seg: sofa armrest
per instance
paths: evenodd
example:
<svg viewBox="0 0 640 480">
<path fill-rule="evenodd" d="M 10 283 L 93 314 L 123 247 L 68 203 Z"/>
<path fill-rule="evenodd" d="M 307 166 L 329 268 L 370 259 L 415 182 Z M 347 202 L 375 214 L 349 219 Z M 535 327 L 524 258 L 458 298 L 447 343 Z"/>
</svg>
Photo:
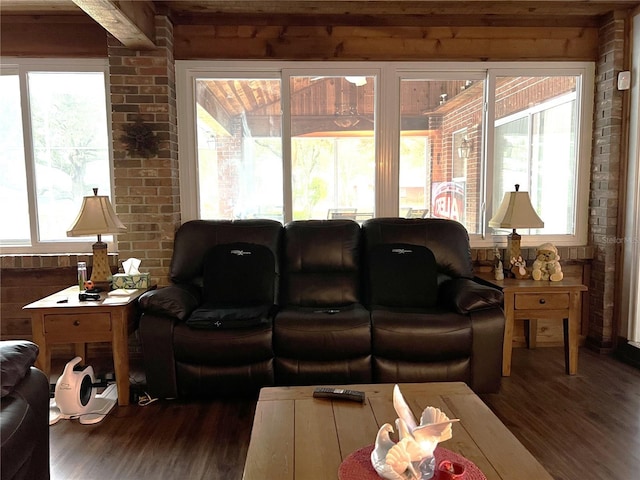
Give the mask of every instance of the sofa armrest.
<svg viewBox="0 0 640 480">
<path fill-rule="evenodd" d="M 1 397 L 8 395 L 22 380 L 30 370 L 30 367 L 35 363 L 39 350 L 37 345 L 29 341 L 2 341 L 0 344 L 0 362 L 1 370 L 0 374 L 1 386 Z"/>
<path fill-rule="evenodd" d="M 496 393 L 500 387 L 502 371 L 502 359 L 505 322 L 503 309 L 496 307 L 469 312 L 469 316 L 471 320 L 473 340 L 472 353 L 472 387 L 475 393 Z"/>
<path fill-rule="evenodd" d="M 488 308 L 497 307 L 501 307 L 503 303 L 503 294 L 500 290 L 481 284 L 470 278 L 453 278 L 444 282 L 440 285 L 438 295 L 440 303 L 444 305 L 449 309 L 457 312 L 463 314 Z"/>
<path fill-rule="evenodd" d="M 166 287 L 146 292 L 139 299 L 139 304 L 143 312 L 157 314 L 177 319 L 184 322 L 200 304 L 202 300 L 200 291 L 194 286 L 178 285 L 172 285 Z"/>
</svg>

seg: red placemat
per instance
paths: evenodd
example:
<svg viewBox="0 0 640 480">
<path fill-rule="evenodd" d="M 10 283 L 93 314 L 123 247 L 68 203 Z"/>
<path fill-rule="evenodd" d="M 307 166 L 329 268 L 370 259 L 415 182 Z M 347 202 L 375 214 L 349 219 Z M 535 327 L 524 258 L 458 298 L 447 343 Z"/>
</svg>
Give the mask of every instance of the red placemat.
<svg viewBox="0 0 640 480">
<path fill-rule="evenodd" d="M 377 480 L 381 479 L 371 464 L 371 453 L 374 446 L 373 444 L 356 451 L 349 455 L 341 464 L 338 471 L 338 476 L 339 480 Z M 465 466 L 465 473 L 464 480 L 486 480 L 485 476 L 475 464 L 464 457 L 456 453 L 439 446 L 434 451 L 436 468 L 441 461 L 448 460 L 452 462 L 461 464 Z M 437 480 L 435 474 L 433 480 Z"/>
</svg>

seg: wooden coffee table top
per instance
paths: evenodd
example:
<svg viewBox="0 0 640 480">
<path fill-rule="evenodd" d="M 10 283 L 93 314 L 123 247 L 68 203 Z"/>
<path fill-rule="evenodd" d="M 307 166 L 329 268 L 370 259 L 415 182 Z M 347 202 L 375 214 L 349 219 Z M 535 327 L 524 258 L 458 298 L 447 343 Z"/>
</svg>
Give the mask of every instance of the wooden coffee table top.
<svg viewBox="0 0 640 480">
<path fill-rule="evenodd" d="M 281 480 L 336 480 L 338 469 L 343 460 L 353 452 L 374 442 L 379 427 L 386 422 L 394 425 L 397 416 L 392 404 L 392 384 L 339 386 L 348 389 L 362 390 L 366 392 L 365 404 L 312 398 L 313 386 L 262 388 L 258 402 L 243 476 L 244 480 L 276 479 Z M 424 408 L 429 405 L 440 408 L 451 418 L 460 418 L 460 422 L 453 424 L 453 438 L 440 445 L 465 457 L 477 465 L 489 480 L 551 480 L 552 478 L 537 461 L 479 398 L 463 383 L 441 383 L 401 384 L 400 388 L 408 404 L 418 418 Z"/>
</svg>

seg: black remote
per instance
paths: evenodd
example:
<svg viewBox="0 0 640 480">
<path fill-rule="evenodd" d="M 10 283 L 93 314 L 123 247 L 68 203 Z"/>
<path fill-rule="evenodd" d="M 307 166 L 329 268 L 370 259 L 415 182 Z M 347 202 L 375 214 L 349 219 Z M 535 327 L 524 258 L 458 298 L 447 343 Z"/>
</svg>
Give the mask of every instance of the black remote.
<svg viewBox="0 0 640 480">
<path fill-rule="evenodd" d="M 365 399 L 365 392 L 361 391 L 351 390 L 339 388 L 327 387 L 316 387 L 313 393 L 313 397 L 318 398 L 327 398 L 332 399 L 353 401 L 355 402 L 364 403 Z"/>
</svg>

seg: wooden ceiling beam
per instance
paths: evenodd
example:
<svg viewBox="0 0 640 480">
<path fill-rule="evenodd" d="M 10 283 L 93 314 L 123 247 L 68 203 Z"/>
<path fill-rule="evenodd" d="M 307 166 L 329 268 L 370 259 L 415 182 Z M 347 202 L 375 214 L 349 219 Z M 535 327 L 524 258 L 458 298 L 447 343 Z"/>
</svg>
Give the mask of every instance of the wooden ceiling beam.
<svg viewBox="0 0 640 480">
<path fill-rule="evenodd" d="M 73 0 L 74 3 L 112 35 L 128 48 L 139 50 L 152 49 L 156 47 L 154 42 L 155 36 L 155 27 L 154 22 L 155 8 L 152 2 L 145 1 L 82 0 Z"/>
</svg>

